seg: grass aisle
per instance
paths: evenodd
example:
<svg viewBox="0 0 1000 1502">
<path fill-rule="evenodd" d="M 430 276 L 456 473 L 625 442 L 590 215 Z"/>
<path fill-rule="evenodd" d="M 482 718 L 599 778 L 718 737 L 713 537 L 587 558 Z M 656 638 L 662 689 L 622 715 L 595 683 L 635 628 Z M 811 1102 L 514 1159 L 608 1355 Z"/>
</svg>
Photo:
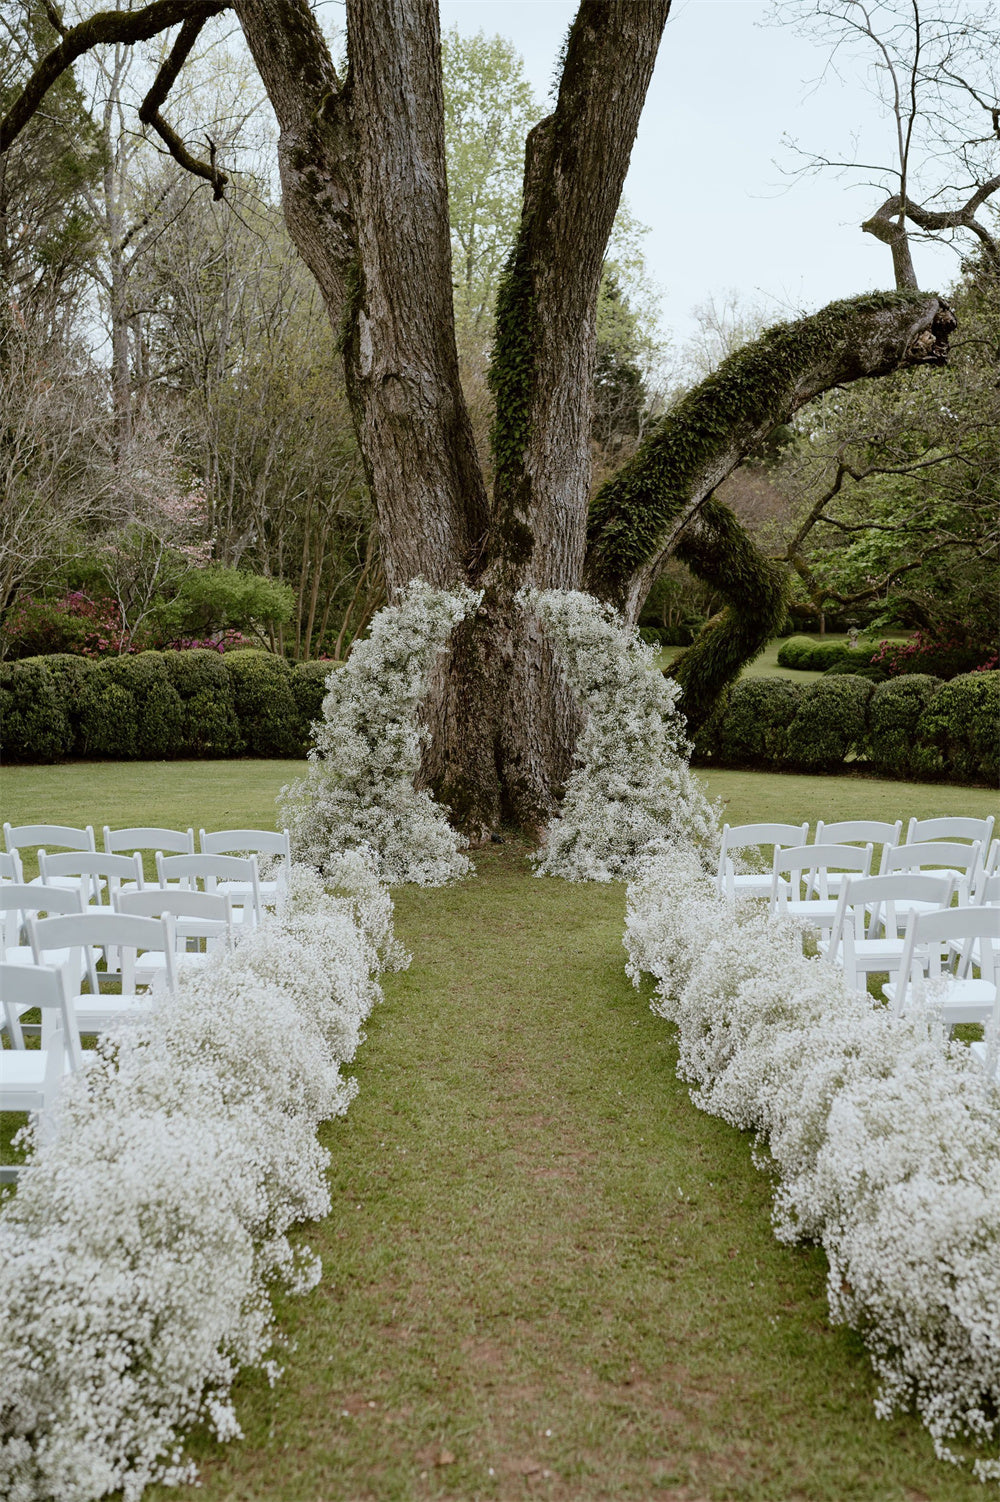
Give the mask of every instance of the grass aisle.
<svg viewBox="0 0 1000 1502">
<path fill-rule="evenodd" d="M 873 1381 L 858 1339 L 826 1325 L 823 1258 L 815 1250 L 780 1248 L 770 1235 L 768 1181 L 752 1167 L 749 1140 L 693 1108 L 674 1076 L 669 1032 L 623 978 L 623 890 L 531 879 L 516 849 L 479 854 L 480 878 L 443 891 L 397 890 L 398 930 L 415 955 L 411 971 L 390 979 L 355 1070 L 362 1090 L 346 1119 L 329 1125 L 334 1213 L 305 1237 L 324 1256 L 323 1284 L 307 1298 L 283 1302 L 278 1317 L 297 1345 L 274 1392 L 256 1376 L 241 1383 L 242 1444 L 198 1446 L 205 1502 L 355 1502 L 361 1499 L 709 1499 L 879 1499 L 982 1498 L 983 1490 L 936 1460 L 916 1422 L 879 1423 L 872 1412 Z"/>
</svg>

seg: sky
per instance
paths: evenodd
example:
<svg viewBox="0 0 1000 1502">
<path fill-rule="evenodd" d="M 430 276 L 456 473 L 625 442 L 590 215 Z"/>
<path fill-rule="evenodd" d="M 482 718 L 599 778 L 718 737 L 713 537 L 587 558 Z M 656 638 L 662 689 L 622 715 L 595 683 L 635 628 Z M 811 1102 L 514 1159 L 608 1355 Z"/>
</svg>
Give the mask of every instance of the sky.
<svg viewBox="0 0 1000 1502">
<path fill-rule="evenodd" d="M 767 8 L 763 0 L 674 0 L 633 152 L 625 193 L 633 214 L 650 228 L 644 246 L 650 272 L 662 291 L 662 321 L 680 345 L 693 333 L 696 306 L 737 293 L 742 304 L 762 304 L 775 319 L 815 309 L 836 298 L 892 285 L 890 250 L 858 227 L 883 200 L 877 189 L 858 186 L 831 172 L 805 178 L 788 176 L 798 159 L 781 141 L 788 135 L 805 148 L 843 157 L 856 135 L 864 160 L 882 161 L 888 152 L 888 125 L 860 81 L 833 79 L 815 87 L 824 64 L 823 50 L 785 27 L 763 24 Z M 509 36 L 524 57 L 527 74 L 540 100 L 549 93 L 559 49 L 577 7 L 571 0 L 440 0 L 442 26 Z M 954 282 L 959 265 L 955 253 L 945 247 L 915 245 L 914 260 L 920 285 L 939 290 Z"/>
</svg>

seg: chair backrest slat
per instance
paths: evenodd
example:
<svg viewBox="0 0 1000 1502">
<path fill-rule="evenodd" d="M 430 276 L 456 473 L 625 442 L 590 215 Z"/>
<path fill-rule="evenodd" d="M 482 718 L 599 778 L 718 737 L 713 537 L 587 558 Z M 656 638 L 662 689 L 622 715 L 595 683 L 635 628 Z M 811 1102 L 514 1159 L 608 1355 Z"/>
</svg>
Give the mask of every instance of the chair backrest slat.
<svg viewBox="0 0 1000 1502">
<path fill-rule="evenodd" d="M 185 830 L 150 827 L 130 827 L 114 830 L 104 825 L 103 834 L 106 853 L 131 852 L 145 850 L 152 852 L 157 850 L 193 854 L 195 849 L 193 826 Z"/>
<path fill-rule="evenodd" d="M 10 850 L 43 845 L 47 848 L 54 846 L 75 850 L 95 850 L 94 831 L 92 825 L 84 828 L 48 824 L 13 826 L 8 821 L 3 825 L 6 849 Z"/>
</svg>

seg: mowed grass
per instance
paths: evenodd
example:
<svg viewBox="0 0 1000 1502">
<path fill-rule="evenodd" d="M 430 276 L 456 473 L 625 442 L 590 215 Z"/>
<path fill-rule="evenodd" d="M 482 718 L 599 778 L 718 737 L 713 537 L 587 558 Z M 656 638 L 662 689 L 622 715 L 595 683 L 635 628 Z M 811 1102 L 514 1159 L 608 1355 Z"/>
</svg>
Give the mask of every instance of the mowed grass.
<svg viewBox="0 0 1000 1502">
<path fill-rule="evenodd" d="M 533 879 L 518 841 L 477 853 L 478 876 L 441 891 L 397 890 L 397 929 L 415 957 L 409 971 L 390 978 L 354 1067 L 361 1090 L 347 1117 L 323 1129 L 331 1154 L 332 1215 L 300 1234 L 324 1258 L 323 1282 L 306 1298 L 279 1300 L 278 1321 L 292 1344 L 276 1389 L 252 1373 L 238 1381 L 238 1405 L 246 1439 L 225 1448 L 195 1436 L 205 1502 L 358 1502 L 362 1499 L 658 1499 L 662 1502 L 981 1498 L 982 1488 L 938 1461 L 915 1419 L 876 1420 L 870 1366 L 858 1337 L 826 1322 L 824 1257 L 816 1249 L 780 1247 L 770 1232 L 768 1179 L 752 1167 L 750 1139 L 696 1110 L 676 1078 L 670 1032 L 623 977 L 623 889 Z M 296 768 L 287 763 L 167 764 L 144 782 L 137 766 L 20 770 L 4 776 L 4 817 L 22 821 L 274 824 L 273 794 Z M 732 821 L 986 811 L 994 800 L 980 790 L 714 772 L 706 780 Z"/>
<path fill-rule="evenodd" d="M 786 677 L 793 681 L 804 684 L 816 681 L 825 675 L 821 672 L 811 670 L 787 669 L 778 664 L 778 654 L 784 644 L 785 638 L 771 638 L 761 654 L 742 670 L 741 676 L 758 677 Z M 824 636 L 810 635 L 808 639 L 817 644 L 847 644 L 849 639 L 847 633 L 828 633 Z M 661 650 L 658 661 L 661 667 L 667 667 L 684 649 L 680 647 L 666 647 Z M 878 639 L 905 640 L 904 636 L 898 633 L 884 633 Z M 869 655 L 876 644 L 865 637 L 862 644 L 862 655 L 866 647 Z"/>
</svg>

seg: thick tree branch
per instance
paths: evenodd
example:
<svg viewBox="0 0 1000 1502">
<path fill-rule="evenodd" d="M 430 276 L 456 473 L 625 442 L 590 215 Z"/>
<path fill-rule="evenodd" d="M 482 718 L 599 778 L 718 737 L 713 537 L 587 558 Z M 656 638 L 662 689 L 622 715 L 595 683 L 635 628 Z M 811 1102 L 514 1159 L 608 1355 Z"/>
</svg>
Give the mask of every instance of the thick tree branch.
<svg viewBox="0 0 1000 1502">
<path fill-rule="evenodd" d="M 986 228 L 975 219 L 976 212 L 989 197 L 1000 189 L 1000 174 L 979 185 L 962 206 L 954 210 L 942 211 L 928 210 L 904 195 L 893 195 L 884 202 L 874 215 L 862 224 L 862 229 L 892 247 L 895 258 L 900 240 L 906 241 L 907 235 L 904 218 L 927 232 L 952 228 L 966 228 L 977 235 L 994 264 L 1000 267 L 1000 247 Z M 917 286 L 915 278 L 905 285 Z"/>
<path fill-rule="evenodd" d="M 495 461 L 494 526 L 489 550 L 494 567 L 545 587 L 572 587 L 579 577 L 585 546 L 584 522 L 590 482 L 590 410 L 578 395 L 591 389 L 594 358 L 596 297 L 605 253 L 670 0 L 583 0 L 570 32 L 556 109 L 529 136 L 526 151 L 521 231 L 498 297 L 496 339 L 490 378 L 498 403 L 493 443 Z"/>
<path fill-rule="evenodd" d="M 908 363 L 944 364 L 955 315 L 935 294 L 875 293 L 852 301 L 837 303 L 797 323 L 778 326 L 728 358 L 711 377 L 686 395 L 666 416 L 632 458 L 601 490 L 592 504 L 585 578 L 591 591 L 618 603 L 633 620 L 671 553 L 678 538 L 719 483 L 779 425 L 788 422 L 796 410 L 827 389 L 866 377 L 885 375 Z"/>
<path fill-rule="evenodd" d="M 202 14 L 188 17 L 184 22 L 168 56 L 161 66 L 155 80 L 139 109 L 139 120 L 153 128 L 165 143 L 170 153 L 183 168 L 193 174 L 204 178 L 212 184 L 214 199 L 222 199 L 228 176 L 215 166 L 215 145 L 209 140 L 211 156 L 209 162 L 204 162 L 193 156 L 183 141 L 162 116 L 160 109 L 177 78 L 211 12 L 207 10 Z"/>
<path fill-rule="evenodd" d="M 762 555 L 730 509 L 712 498 L 706 502 L 676 544 L 675 554 L 697 577 L 723 595 L 727 608 L 706 624 L 690 647 L 674 660 L 667 672 L 683 686 L 679 707 L 687 719 L 689 733 L 694 734 L 709 716 L 721 691 L 737 677 L 743 666 L 757 656 L 785 619 L 788 589 L 784 569 Z"/>
<path fill-rule="evenodd" d="M 156 0 L 151 4 L 136 11 L 102 11 L 64 32 L 62 39 L 39 63 L 24 89 L 0 124 L 0 155 L 7 150 L 37 110 L 47 91 L 78 58 L 95 46 L 111 43 L 130 44 L 150 39 L 175 25 L 196 17 L 204 19 L 230 8 L 229 0 Z"/>
</svg>

